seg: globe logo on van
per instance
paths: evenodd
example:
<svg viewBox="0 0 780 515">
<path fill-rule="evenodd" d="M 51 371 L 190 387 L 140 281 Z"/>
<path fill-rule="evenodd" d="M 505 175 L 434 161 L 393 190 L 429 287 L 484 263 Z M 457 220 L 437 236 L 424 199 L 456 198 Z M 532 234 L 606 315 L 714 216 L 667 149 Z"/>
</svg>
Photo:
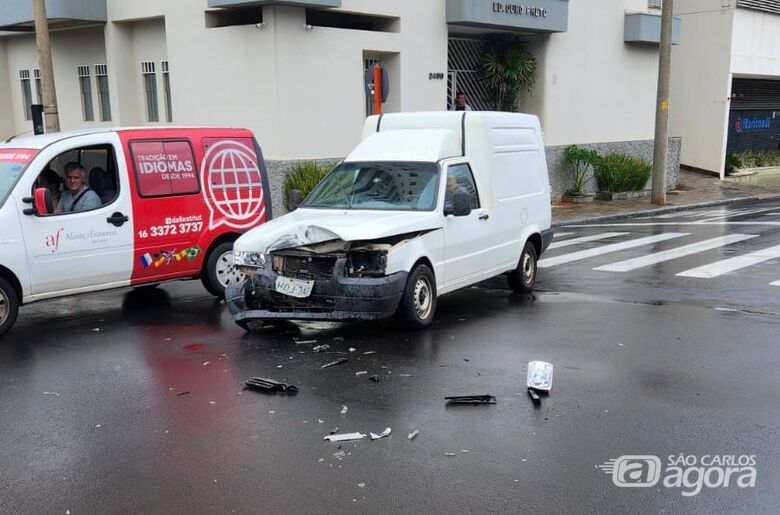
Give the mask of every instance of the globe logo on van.
<svg viewBox="0 0 780 515">
<path fill-rule="evenodd" d="M 253 150 L 238 142 L 230 140 L 222 140 L 211 145 L 204 158 L 202 172 L 203 194 L 210 213 L 209 226 L 212 230 L 222 225 L 240 229 L 252 227 L 260 223 L 265 215 L 265 209 L 263 197 L 262 177 Z"/>
</svg>

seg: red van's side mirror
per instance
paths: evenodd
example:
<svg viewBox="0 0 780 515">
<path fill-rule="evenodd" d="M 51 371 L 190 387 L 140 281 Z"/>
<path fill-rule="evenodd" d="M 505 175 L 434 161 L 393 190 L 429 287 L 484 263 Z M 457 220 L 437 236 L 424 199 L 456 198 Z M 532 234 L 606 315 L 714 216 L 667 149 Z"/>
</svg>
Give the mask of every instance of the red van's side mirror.
<svg viewBox="0 0 780 515">
<path fill-rule="evenodd" d="M 54 210 L 52 198 L 50 190 L 47 188 L 36 188 L 34 194 L 34 204 L 35 213 L 40 216 L 44 216 L 52 214 Z"/>
</svg>

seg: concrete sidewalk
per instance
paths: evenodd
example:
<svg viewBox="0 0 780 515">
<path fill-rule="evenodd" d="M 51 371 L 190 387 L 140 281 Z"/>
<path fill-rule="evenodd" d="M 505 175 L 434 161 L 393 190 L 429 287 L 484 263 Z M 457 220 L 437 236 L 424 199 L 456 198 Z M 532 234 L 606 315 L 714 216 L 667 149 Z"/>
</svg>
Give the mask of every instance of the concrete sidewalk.
<svg viewBox="0 0 780 515">
<path fill-rule="evenodd" d="M 660 214 L 677 210 L 768 198 L 780 197 L 780 188 L 767 186 L 758 186 L 751 183 L 728 180 L 721 181 L 716 176 L 680 169 L 680 176 L 677 189 L 667 194 L 667 206 L 652 205 L 649 198 L 614 201 L 596 201 L 584 204 L 570 204 L 559 202 L 553 202 L 553 225 L 565 225 L 593 220 L 628 217 L 648 214 L 648 211 Z"/>
</svg>

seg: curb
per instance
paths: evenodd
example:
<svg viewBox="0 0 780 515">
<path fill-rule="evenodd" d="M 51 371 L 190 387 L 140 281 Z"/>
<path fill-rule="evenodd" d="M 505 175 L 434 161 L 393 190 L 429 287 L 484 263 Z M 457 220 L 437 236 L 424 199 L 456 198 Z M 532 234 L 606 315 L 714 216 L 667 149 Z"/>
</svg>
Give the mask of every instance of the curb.
<svg viewBox="0 0 780 515">
<path fill-rule="evenodd" d="M 558 222 L 552 224 L 552 227 L 559 227 L 625 219 L 646 216 L 665 214 L 694 209 L 724 205 L 780 198 L 780 194 L 770 194 L 768 195 L 757 195 L 746 197 L 739 197 L 691 204 L 671 206 L 621 213 L 611 214 Z"/>
</svg>

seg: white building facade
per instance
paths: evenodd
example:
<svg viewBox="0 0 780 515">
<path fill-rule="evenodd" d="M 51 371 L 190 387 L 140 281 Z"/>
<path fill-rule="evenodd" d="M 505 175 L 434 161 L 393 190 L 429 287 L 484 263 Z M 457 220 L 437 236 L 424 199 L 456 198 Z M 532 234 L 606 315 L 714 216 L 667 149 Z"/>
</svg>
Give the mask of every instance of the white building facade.
<svg viewBox="0 0 780 515">
<path fill-rule="evenodd" d="M 523 95 L 521 110 L 540 115 L 548 147 L 590 143 L 604 149 L 626 149 L 650 157 L 654 125 L 660 19 L 657 0 L 614 0 L 594 6 L 591 2 L 562 0 L 314 0 L 47 0 L 59 111 L 63 130 L 97 126 L 177 124 L 242 126 L 254 130 L 269 160 L 323 159 L 344 156 L 357 142 L 370 107 L 364 72 L 375 61 L 383 62 L 391 85 L 384 112 L 448 109 L 456 89 L 464 89 L 474 104 L 483 104 L 477 50 L 486 33 L 509 32 L 520 35 L 539 63 L 534 92 Z M 28 104 L 39 102 L 38 64 L 29 0 L 3 0 L 0 14 L 0 60 L 0 137 L 32 131 Z M 554 192 L 562 190 L 563 180 L 553 179 Z M 673 151 L 670 171 L 677 162 Z"/>
<path fill-rule="evenodd" d="M 684 139 L 681 160 L 682 164 L 722 175 L 727 153 L 745 150 L 762 152 L 780 149 L 780 3 L 775 0 L 683 0 L 675 3 L 675 15 L 682 20 L 683 28 L 680 45 L 674 49 L 672 59 L 672 86 L 670 116 L 671 131 Z"/>
</svg>

